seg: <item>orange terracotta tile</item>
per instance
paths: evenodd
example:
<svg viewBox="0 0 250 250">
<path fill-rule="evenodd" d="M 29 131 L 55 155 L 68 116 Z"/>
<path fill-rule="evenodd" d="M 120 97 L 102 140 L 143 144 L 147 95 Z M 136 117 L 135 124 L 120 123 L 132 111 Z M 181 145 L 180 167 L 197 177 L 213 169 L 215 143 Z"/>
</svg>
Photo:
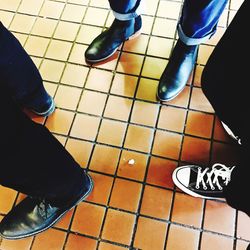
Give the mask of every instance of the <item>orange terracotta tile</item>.
<svg viewBox="0 0 250 250">
<path fill-rule="evenodd" d="M 113 96 L 110 95 L 107 102 L 104 114 L 105 117 L 126 121 L 128 120 L 132 104 L 132 100 L 125 98 L 124 98 Z"/>
<path fill-rule="evenodd" d="M 198 137 L 211 138 L 213 125 L 214 117 L 213 115 L 202 113 L 201 112 L 189 111 L 188 114 L 185 132 L 187 134 L 198 136 Z"/>
<path fill-rule="evenodd" d="M 126 137 L 124 147 L 127 148 L 137 150 L 143 152 L 149 152 L 150 150 L 151 145 L 153 137 L 153 130 L 148 128 L 138 126 L 134 125 L 129 125 L 128 131 Z"/>
<path fill-rule="evenodd" d="M 240 158 L 239 152 L 240 148 L 237 147 L 239 146 L 235 144 L 235 145 L 226 144 L 218 142 L 214 142 L 213 144 L 212 153 L 212 160 L 211 158 L 212 164 L 217 163 L 221 163 L 230 166 L 237 165 L 239 161 L 239 156 Z"/>
<path fill-rule="evenodd" d="M 250 219 L 248 215 L 240 211 L 239 211 L 238 215 L 237 232 L 237 237 L 243 239 L 250 241 L 250 230 L 249 232 Z"/>
<path fill-rule="evenodd" d="M 143 56 L 124 52 L 120 56 L 117 68 L 117 71 L 120 72 L 128 74 L 139 75 L 142 65 L 143 60 Z"/>
<path fill-rule="evenodd" d="M 54 38 L 59 39 L 70 41 L 72 41 L 72 43 L 75 39 L 80 26 L 79 24 L 73 23 L 68 22 L 60 21 L 56 29 L 54 36 Z"/>
<path fill-rule="evenodd" d="M 88 77 L 87 82 L 85 87 L 94 90 L 96 90 L 104 92 L 108 92 L 110 87 L 111 82 L 113 75 L 111 72 L 103 71 L 105 70 L 95 69 L 91 69 Z"/>
<path fill-rule="evenodd" d="M 137 99 L 145 100 L 155 102 L 157 101 L 156 97 L 156 93 L 158 85 L 158 81 L 144 78 L 140 78 L 139 84 L 136 96 Z"/>
<path fill-rule="evenodd" d="M 148 42 L 149 36 L 142 34 L 133 39 L 129 40 L 124 43 L 123 50 L 124 51 L 135 53 L 143 54 L 145 53 Z"/>
<path fill-rule="evenodd" d="M 233 236 L 234 235 L 235 225 L 235 218 L 236 214 L 235 210 L 228 206 L 227 204 L 220 202 L 212 201 L 210 200 L 206 202 L 205 214 L 204 219 L 204 229 L 229 235 Z"/>
<path fill-rule="evenodd" d="M 199 87 L 201 87 L 201 79 L 202 73 L 204 69 L 204 66 L 198 65 L 196 65 L 194 74 L 194 78 L 193 82 L 194 86 Z"/>
<path fill-rule="evenodd" d="M 138 78 L 134 76 L 130 76 L 130 75 L 116 73 L 112 84 L 111 91 L 109 91 L 113 94 L 129 97 L 133 97 L 135 93 L 135 91 L 137 84 Z"/>
<path fill-rule="evenodd" d="M 102 145 L 96 145 L 91 159 L 90 166 L 89 168 L 96 171 L 105 173 L 109 174 L 113 174 L 115 173 L 118 162 L 119 154 L 120 154 L 120 150 L 116 148 Z"/>
<path fill-rule="evenodd" d="M 68 134 L 71 124 L 73 120 L 74 113 L 68 111 L 56 109 L 54 113 L 48 117 L 48 118 L 45 125 L 51 132 L 53 132 L 66 135 Z"/>
<path fill-rule="evenodd" d="M 160 128 L 182 133 L 184 129 L 184 126 L 187 112 L 186 111 L 186 110 L 169 106 L 162 106 L 160 112 L 160 114 L 158 124 L 158 128 Z"/>
<path fill-rule="evenodd" d="M 113 70 L 111 71 L 115 70 L 115 69 L 117 65 L 120 53 L 119 49 L 118 51 L 114 53 L 111 57 L 104 61 L 94 65 L 97 66 L 95 67 L 102 69 L 109 70 Z"/>
<path fill-rule="evenodd" d="M 193 88 L 190 104 L 190 108 L 195 110 L 207 112 L 214 113 L 214 111 L 211 105 L 203 93 L 201 89 L 202 88 Z"/>
<path fill-rule="evenodd" d="M 177 162 L 164 159 L 155 157 L 151 157 L 148 171 L 147 176 L 147 183 L 163 187 L 172 188 L 173 190 L 174 185 L 172 179 L 172 173 L 177 166 Z"/>
<path fill-rule="evenodd" d="M 79 87 L 83 87 L 87 74 L 89 69 L 86 67 L 77 65 L 69 64 L 69 63 L 67 64 L 62 77 L 61 82 L 65 84 Z"/>
<path fill-rule="evenodd" d="M 142 72 L 142 76 L 156 79 L 160 79 L 161 76 L 166 66 L 168 61 L 167 60 L 158 58 L 152 57 L 147 56 L 144 63 Z"/>
<path fill-rule="evenodd" d="M 159 109 L 159 105 L 154 104 L 140 101 L 135 101 L 133 108 L 131 119 L 131 122 L 143 125 L 150 126 L 154 127 L 155 125 Z"/>
<path fill-rule="evenodd" d="M 88 197 L 87 200 L 92 202 L 104 205 L 106 205 L 108 201 L 113 183 L 113 178 L 105 175 L 94 173 L 90 173 L 94 183 L 94 187 L 92 192 L 91 193 Z"/>
<path fill-rule="evenodd" d="M 60 85 L 58 89 L 55 98 L 55 102 L 58 108 L 63 108 L 73 110 L 75 110 L 78 104 L 82 90 L 81 89 L 72 87 L 64 86 Z"/>
<path fill-rule="evenodd" d="M 141 210 L 140 213 L 146 215 L 162 219 L 168 219 L 169 217 L 170 210 L 172 201 L 172 192 L 170 191 L 146 185 L 144 191 L 142 202 Z"/>
<path fill-rule="evenodd" d="M 151 39 L 150 37 L 147 53 L 147 55 L 156 56 L 158 57 L 169 58 L 170 56 L 173 45 L 173 41 L 172 39 L 168 39 L 164 38 L 151 36 Z"/>
<path fill-rule="evenodd" d="M 179 223 L 184 224 L 198 228 L 202 227 L 201 226 L 203 210 L 203 200 L 192 196 L 181 193 L 176 192 L 174 200 L 174 204 L 173 209 L 171 221 Z"/>
<path fill-rule="evenodd" d="M 69 228 L 69 227 L 72 217 L 74 210 L 75 209 L 72 209 L 66 213 L 54 226 L 54 228 L 58 228 L 66 230 L 70 229 Z"/>
<path fill-rule="evenodd" d="M 147 155 L 131 151 L 123 150 L 122 153 L 119 164 L 117 173 L 119 177 L 120 176 L 140 181 L 143 181 L 145 176 L 146 168 L 148 159 Z"/>
<path fill-rule="evenodd" d="M 93 239 L 77 235 L 70 233 L 67 242 L 64 249 L 67 250 L 86 250 L 84 249 L 92 250 L 96 250 L 97 245 L 97 241 Z"/>
<path fill-rule="evenodd" d="M 117 146 L 121 146 L 123 141 L 124 136 L 126 127 L 126 124 L 120 122 L 108 120 L 103 119 L 102 122 L 98 136 L 97 141 L 103 143 L 109 144 Z"/>
<path fill-rule="evenodd" d="M 78 111 L 95 115 L 102 115 L 103 109 L 104 109 L 107 96 L 106 94 L 99 93 L 92 91 L 84 90 L 78 107 Z"/>
<path fill-rule="evenodd" d="M 112 207 L 119 208 L 125 210 L 127 210 L 133 212 L 137 212 L 138 207 L 141 194 L 142 186 L 143 185 L 132 181 L 123 180 L 123 179 L 116 178 L 114 184 L 111 197 L 109 204 Z"/>
<path fill-rule="evenodd" d="M 139 217 L 136 232 L 134 244 L 134 247 L 145 250 L 162 249 L 164 248 L 164 243 L 166 235 L 167 229 L 167 224 L 163 222 L 142 217 Z"/>
<path fill-rule="evenodd" d="M 2 242 L 0 239 L 0 249 L 3 250 L 17 250 L 15 249 L 22 250 L 29 250 L 31 246 L 33 238 L 34 237 L 30 237 L 26 238 L 17 240 L 12 240 L 2 239 Z"/>
<path fill-rule="evenodd" d="M 100 121 L 100 119 L 99 118 L 83 114 L 77 114 L 75 119 L 71 130 L 70 135 L 78 138 L 91 140 L 95 140 L 97 133 Z"/>
<path fill-rule="evenodd" d="M 154 25 L 152 33 L 153 35 L 165 37 L 170 38 L 174 38 L 174 37 L 176 30 L 177 22 L 176 20 L 172 20 L 163 18 L 160 18 L 156 17 L 154 24 Z M 167 29 L 165 28 L 168 27 Z"/>
<path fill-rule="evenodd" d="M 53 229 L 49 229 L 40 234 L 36 236 L 32 246 L 32 250 L 51 249 L 62 249 L 63 246 L 66 238 L 66 233 L 58 230 Z"/>
<path fill-rule="evenodd" d="M 233 240 L 232 238 L 224 237 L 219 235 L 203 232 L 201 240 L 201 249 L 204 250 L 211 250 L 211 245 L 215 250 L 224 249 L 233 250 Z"/>
<path fill-rule="evenodd" d="M 87 202 L 82 202 L 77 206 L 73 221 L 71 228 L 72 232 L 77 232 L 88 235 L 92 236 L 99 237 L 100 232 L 103 219 L 104 218 L 105 208 L 93 204 L 85 203 Z"/>
<path fill-rule="evenodd" d="M 0 195 L 1 199 L 0 206 L 0 212 L 6 214 L 10 211 L 14 204 L 15 198 L 16 200 L 17 192 L 14 190 L 9 188 L 3 187 L 5 186 L 0 186 Z"/>
<path fill-rule="evenodd" d="M 120 246 L 110 244 L 105 242 L 101 242 L 98 249 L 101 250 L 123 250 L 128 249 Z"/>
<path fill-rule="evenodd" d="M 91 143 L 79 140 L 69 138 L 66 144 L 66 148 L 77 162 L 80 166 L 84 168 L 87 167 L 87 166 L 91 152 L 92 152 L 93 144 Z"/>
<path fill-rule="evenodd" d="M 103 230 L 102 234 L 102 238 L 111 241 L 123 244 L 130 245 L 130 244 L 132 237 L 133 230 L 135 219 L 135 215 L 130 214 L 128 213 L 115 210 L 111 209 L 108 209 L 108 210 Z"/>
<path fill-rule="evenodd" d="M 198 249 L 199 239 L 199 231 L 188 228 L 183 227 L 172 224 L 171 224 L 167 241 L 166 250 L 169 249 L 187 250 L 186 249 L 194 250 Z"/>
<path fill-rule="evenodd" d="M 76 5 L 70 4 L 66 4 L 62 14 L 61 19 L 64 20 L 75 22 L 80 22 L 82 21 L 85 14 L 86 8 L 85 6 Z"/>
<path fill-rule="evenodd" d="M 165 131 L 156 130 L 155 138 L 152 153 L 159 156 L 168 157 L 174 159 L 178 159 L 179 157 L 180 150 L 181 146 L 182 136 L 178 134 Z"/>
<path fill-rule="evenodd" d="M 187 108 L 189 103 L 190 93 L 190 86 L 186 86 L 182 91 L 177 97 L 173 99 L 168 102 L 167 103 L 167 104 L 179 107 Z"/>
<path fill-rule="evenodd" d="M 201 45 L 200 44 L 199 48 L 197 60 L 197 64 L 199 64 L 206 65 L 207 61 L 211 54 L 214 48 L 213 46 Z"/>
<path fill-rule="evenodd" d="M 201 139 L 195 138 L 189 136 L 185 136 L 182 148 L 181 160 L 184 161 L 190 162 L 203 165 L 207 165 L 209 160 L 210 146 L 210 141 Z"/>
</svg>

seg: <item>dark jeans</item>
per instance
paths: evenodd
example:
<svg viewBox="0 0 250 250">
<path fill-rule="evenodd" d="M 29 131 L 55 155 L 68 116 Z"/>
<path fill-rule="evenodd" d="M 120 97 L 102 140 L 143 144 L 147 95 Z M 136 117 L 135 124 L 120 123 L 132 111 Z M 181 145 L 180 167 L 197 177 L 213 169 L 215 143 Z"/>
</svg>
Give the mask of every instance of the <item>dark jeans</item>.
<svg viewBox="0 0 250 250">
<path fill-rule="evenodd" d="M 202 42 L 201 38 L 209 38 L 215 31 L 220 17 L 228 1 L 226 0 L 185 0 L 180 21 L 179 34 L 181 39 L 185 44 L 188 39 L 192 38 L 197 40 L 191 42 L 198 44 Z M 118 13 L 123 14 L 132 13 L 137 9 L 140 4 L 144 4 L 144 0 L 127 0 L 121 1 L 113 0 L 109 0 L 110 5 L 112 10 Z"/>
<path fill-rule="evenodd" d="M 12 39 L 10 33 L 0 24 L 0 98 L 1 116 L 0 129 L 1 133 L 0 144 L 1 149 L 0 166 L 0 184 L 17 190 L 31 196 L 52 200 L 58 204 L 66 200 L 79 193 L 84 183 L 83 169 L 78 165 L 72 157 L 54 137 L 47 128 L 34 122 L 22 112 L 19 106 L 19 97 L 26 95 L 36 89 L 39 89 L 38 93 L 43 97 L 44 90 L 41 77 L 36 67 L 30 58 L 17 41 Z"/>
<path fill-rule="evenodd" d="M 250 133 L 248 120 L 249 112 L 249 71 L 249 67 L 245 59 L 249 52 L 249 41 L 242 36 L 244 31 L 248 30 L 248 17 L 250 8 L 249 1 L 245 1 L 242 5 L 222 38 L 217 45 L 206 65 L 202 77 L 202 88 L 206 96 L 212 105 L 219 118 L 237 135 L 241 138 L 242 144 L 239 149 L 241 153 L 239 162 L 233 171 L 231 181 L 225 191 L 227 202 L 232 206 L 245 212 L 250 216 L 249 189 L 249 166 L 250 144 Z"/>
</svg>

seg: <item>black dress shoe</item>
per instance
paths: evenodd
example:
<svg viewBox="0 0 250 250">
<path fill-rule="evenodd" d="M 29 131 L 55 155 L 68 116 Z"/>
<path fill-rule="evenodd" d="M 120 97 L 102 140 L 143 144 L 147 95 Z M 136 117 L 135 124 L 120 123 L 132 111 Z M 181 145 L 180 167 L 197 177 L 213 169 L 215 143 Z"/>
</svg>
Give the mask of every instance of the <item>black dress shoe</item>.
<svg viewBox="0 0 250 250">
<path fill-rule="evenodd" d="M 164 101 L 168 101 L 176 97 L 184 88 L 189 78 L 194 67 L 195 62 L 197 57 L 198 45 L 189 46 L 178 40 L 168 63 L 160 79 L 158 87 L 157 96 L 159 100 Z"/>
<path fill-rule="evenodd" d="M 84 186 L 80 194 L 64 205 L 59 207 L 52 205 L 45 200 L 40 200 L 29 197 L 26 198 L 10 211 L 3 219 L 0 224 L 0 234 L 3 238 L 10 239 L 19 239 L 34 235 L 44 231 L 49 228 L 53 225 L 68 211 L 79 203 L 88 196 L 91 191 L 93 187 L 93 183 L 91 177 L 86 174 L 85 177 Z"/>
<path fill-rule="evenodd" d="M 130 39 L 140 32 L 142 24 L 141 15 L 133 19 L 125 21 L 121 21 L 117 19 L 114 20 L 110 28 L 106 30 L 94 39 L 87 49 L 85 53 L 85 58 L 87 62 L 92 63 L 97 63 L 107 59 L 112 56 L 123 42 Z"/>
</svg>

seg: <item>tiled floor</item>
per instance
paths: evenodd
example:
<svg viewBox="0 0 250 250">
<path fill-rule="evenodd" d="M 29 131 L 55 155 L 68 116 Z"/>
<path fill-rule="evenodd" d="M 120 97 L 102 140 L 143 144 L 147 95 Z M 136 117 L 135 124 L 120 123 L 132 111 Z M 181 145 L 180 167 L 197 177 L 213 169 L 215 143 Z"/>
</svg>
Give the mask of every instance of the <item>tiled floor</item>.
<svg viewBox="0 0 250 250">
<path fill-rule="evenodd" d="M 124 44 L 121 48 L 108 62 L 93 66 L 87 65 L 84 59 L 84 51 L 95 36 L 111 24 L 113 17 L 109 9 L 108 0 L 0 0 L 0 19 L 20 41 L 39 68 L 48 91 L 54 96 L 57 106 L 55 113 L 46 119 L 33 117 L 34 120 L 45 125 L 71 153 L 83 168 L 87 168 L 94 180 L 95 187 L 89 198 L 69 213 L 51 229 L 34 237 L 16 241 L 0 240 L 0 250 L 81 250 L 114 250 L 131 249 L 154 250 L 222 250 L 244 250 L 250 242 L 250 218 L 244 214 L 231 208 L 223 201 L 212 201 L 193 198 L 181 192 L 174 187 L 170 174 L 177 166 L 190 162 L 204 165 L 218 161 L 222 161 L 231 165 L 234 160 L 234 146 L 227 136 L 200 88 L 200 76 L 208 57 L 230 21 L 241 4 L 242 0 L 231 0 L 221 18 L 216 35 L 205 44 L 200 45 L 196 68 L 192 77 L 183 92 L 175 99 L 168 103 L 159 103 L 155 96 L 159 77 L 168 61 L 170 52 L 177 37 L 176 25 L 182 3 L 178 0 L 145 0 L 146 5 L 143 16 L 143 28 L 141 36 Z M 0 186 L 0 219 L 22 198 L 21 194 Z"/>
</svg>

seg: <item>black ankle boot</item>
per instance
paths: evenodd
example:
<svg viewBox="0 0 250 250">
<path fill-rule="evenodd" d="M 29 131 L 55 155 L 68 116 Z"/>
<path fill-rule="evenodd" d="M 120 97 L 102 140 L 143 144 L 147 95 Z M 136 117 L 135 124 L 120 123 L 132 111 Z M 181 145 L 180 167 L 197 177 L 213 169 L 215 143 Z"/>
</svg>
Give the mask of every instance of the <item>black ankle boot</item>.
<svg viewBox="0 0 250 250">
<path fill-rule="evenodd" d="M 85 53 L 85 58 L 87 62 L 91 63 L 95 63 L 100 62 L 112 56 L 123 42 L 130 39 L 141 29 L 142 24 L 141 15 L 133 19 L 125 21 L 121 21 L 117 19 L 114 20 L 110 28 L 106 30 L 94 39 L 87 49 Z"/>
<path fill-rule="evenodd" d="M 176 97 L 184 88 L 189 78 L 194 67 L 195 62 L 197 55 L 198 45 L 189 46 L 178 40 L 168 63 L 160 79 L 158 87 L 157 96 L 159 100 L 164 101 L 168 101 Z"/>
</svg>

